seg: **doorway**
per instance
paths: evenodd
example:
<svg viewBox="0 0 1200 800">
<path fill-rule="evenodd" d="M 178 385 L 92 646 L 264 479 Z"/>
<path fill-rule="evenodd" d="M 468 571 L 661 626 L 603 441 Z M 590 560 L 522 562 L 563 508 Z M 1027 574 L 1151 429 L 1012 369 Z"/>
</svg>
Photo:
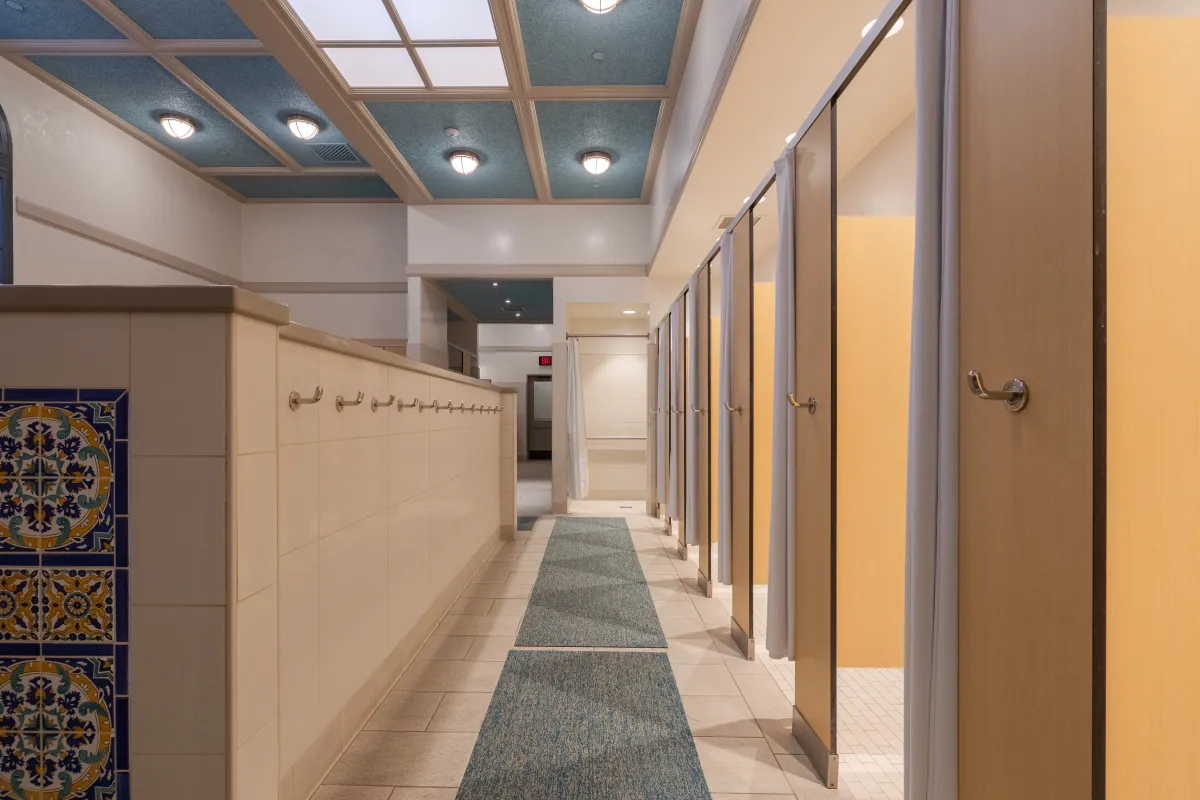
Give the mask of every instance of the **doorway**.
<svg viewBox="0 0 1200 800">
<path fill-rule="evenodd" d="M 552 376 L 548 375 L 528 375 L 527 380 L 526 400 L 527 404 L 527 437 L 530 460 L 548 460 L 552 458 L 553 392 Z"/>
</svg>

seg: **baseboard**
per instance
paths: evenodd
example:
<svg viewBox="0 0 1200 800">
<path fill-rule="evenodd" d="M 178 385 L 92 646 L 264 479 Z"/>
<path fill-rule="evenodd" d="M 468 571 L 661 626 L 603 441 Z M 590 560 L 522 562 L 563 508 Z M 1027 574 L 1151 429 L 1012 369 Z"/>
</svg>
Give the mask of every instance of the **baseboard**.
<svg viewBox="0 0 1200 800">
<path fill-rule="evenodd" d="M 837 788 L 838 780 L 838 755 L 827 748 L 800 712 L 793 705 L 792 734 L 801 747 L 826 787 L 832 789 Z"/>
<path fill-rule="evenodd" d="M 509 542 L 515 541 L 516 526 L 505 524 L 500 526 L 500 541 Z"/>
<path fill-rule="evenodd" d="M 347 703 L 298 760 L 281 776 L 279 800 L 309 800 L 349 745 L 395 684 L 414 661 L 417 654 L 485 561 L 502 541 L 501 528 L 497 528 L 462 569 L 436 597 L 430 607 Z"/>
<path fill-rule="evenodd" d="M 710 598 L 713 596 L 713 588 L 711 583 L 707 577 L 703 573 L 698 571 L 697 574 L 697 583 L 700 590 L 703 595 Z"/>
<path fill-rule="evenodd" d="M 677 545 L 676 556 L 682 561 L 687 561 L 689 556 L 688 547 L 685 543 L 679 542 Z"/>
<path fill-rule="evenodd" d="M 730 634 L 747 660 L 751 661 L 755 660 L 755 641 L 743 630 L 735 619 L 730 617 Z"/>
</svg>

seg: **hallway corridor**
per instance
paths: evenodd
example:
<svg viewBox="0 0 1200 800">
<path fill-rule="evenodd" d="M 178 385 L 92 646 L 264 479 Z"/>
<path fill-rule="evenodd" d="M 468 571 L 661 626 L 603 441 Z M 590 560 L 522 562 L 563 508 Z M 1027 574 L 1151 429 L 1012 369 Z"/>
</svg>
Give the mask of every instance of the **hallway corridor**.
<svg viewBox="0 0 1200 800">
<path fill-rule="evenodd" d="M 519 531 L 515 542 L 501 544 L 479 571 L 409 667 L 331 771 L 313 800 L 449 800 L 458 794 L 507 659 L 513 650 L 557 518 L 541 517 L 530 532 Z M 645 515 L 621 514 L 618 503 L 588 511 L 625 519 L 667 648 L 602 648 L 612 652 L 665 653 L 689 723 L 707 790 L 718 800 L 750 797 L 779 800 L 786 798 L 894 798 L 900 795 L 883 788 L 867 793 L 826 790 L 818 783 L 790 733 L 791 704 L 763 662 L 745 662 L 728 634 L 728 613 L 720 600 L 698 595 L 694 567 L 673 557 L 675 542 Z M 569 766 L 575 759 L 570 753 L 539 751 L 532 743 L 525 760 L 531 765 Z M 645 797 L 697 797 L 663 775 L 662 783 L 646 787 Z M 557 724 L 567 732 L 579 722 L 564 708 Z M 537 647 L 520 650 L 575 652 L 582 648 Z"/>
</svg>

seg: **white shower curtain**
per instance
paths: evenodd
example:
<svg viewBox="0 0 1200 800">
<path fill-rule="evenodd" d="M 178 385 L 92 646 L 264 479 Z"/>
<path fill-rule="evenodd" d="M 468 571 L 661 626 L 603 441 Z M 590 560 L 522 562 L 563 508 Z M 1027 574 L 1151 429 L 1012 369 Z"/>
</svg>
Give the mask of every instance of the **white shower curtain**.
<svg viewBox="0 0 1200 800">
<path fill-rule="evenodd" d="M 909 800 L 957 800 L 958 726 L 958 612 L 958 365 L 958 80 L 958 0 L 923 0 L 915 21 L 917 64 L 917 191 L 910 392 L 907 509 L 905 709 L 905 797 Z"/>
<path fill-rule="evenodd" d="M 669 484 L 669 415 L 665 412 L 669 405 L 669 353 L 670 349 L 669 332 L 666 319 L 657 328 L 658 340 L 657 394 L 656 419 L 657 448 L 656 452 L 657 498 L 661 513 L 665 515 L 670 514 L 667 507 Z"/>
<path fill-rule="evenodd" d="M 795 414 L 786 397 L 795 391 L 795 360 L 794 356 L 795 324 L 794 258 L 795 246 L 795 151 L 790 149 L 774 163 L 778 212 L 778 242 L 775 281 L 775 347 L 774 356 L 775 396 L 773 400 L 772 470 L 768 587 L 768 604 L 766 644 L 770 657 L 794 659 L 795 558 L 795 498 L 794 489 L 795 437 Z"/>
<path fill-rule="evenodd" d="M 567 418 L 568 468 L 568 490 L 570 499 L 582 500 L 587 496 L 589 484 L 587 444 L 583 392 L 583 383 L 579 343 L 577 339 L 567 339 Z"/>
<path fill-rule="evenodd" d="M 696 521 L 700 519 L 698 494 L 696 488 L 701 468 L 701 461 L 698 449 L 698 427 L 704 423 L 704 416 L 692 412 L 691 408 L 703 408 L 704 398 L 698 397 L 696 375 L 700 367 L 699 334 L 699 311 L 697 299 L 698 275 L 693 275 L 689 282 L 687 292 L 686 318 L 690 327 L 690 336 L 686 339 L 692 371 L 686 383 L 685 406 L 687 423 L 686 430 L 686 455 L 687 459 L 685 487 L 686 499 L 686 540 L 689 545 L 699 544 L 699 533 Z"/>
<path fill-rule="evenodd" d="M 669 475 L 668 515 L 677 519 L 682 516 L 683 506 L 683 477 L 680 473 L 680 461 L 678 457 L 678 450 L 682 445 L 683 418 L 681 412 L 683 373 L 683 333 L 681 303 L 677 299 L 669 313 L 671 342 L 670 365 L 670 410 L 671 453 Z"/>
<path fill-rule="evenodd" d="M 732 232 L 728 231 L 721 238 L 720 252 L 722 285 L 721 308 L 721 356 L 719 376 L 720 408 L 715 411 L 720 414 L 719 427 L 718 476 L 719 510 L 717 580 L 723 584 L 731 584 L 731 530 L 732 526 L 731 501 L 731 431 L 732 421 L 727 407 L 731 399 L 731 381 L 730 364 L 732 356 L 733 260 Z"/>
</svg>

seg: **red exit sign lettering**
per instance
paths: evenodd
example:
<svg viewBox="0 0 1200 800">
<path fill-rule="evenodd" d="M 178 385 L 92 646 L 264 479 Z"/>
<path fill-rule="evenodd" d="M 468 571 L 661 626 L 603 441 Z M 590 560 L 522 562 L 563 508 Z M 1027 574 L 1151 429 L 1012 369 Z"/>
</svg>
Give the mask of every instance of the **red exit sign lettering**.
<svg viewBox="0 0 1200 800">
<path fill-rule="evenodd" d="M 544 355 L 539 357 L 539 366 L 544 367 L 548 367 L 552 366 L 552 356 Z"/>
</svg>

